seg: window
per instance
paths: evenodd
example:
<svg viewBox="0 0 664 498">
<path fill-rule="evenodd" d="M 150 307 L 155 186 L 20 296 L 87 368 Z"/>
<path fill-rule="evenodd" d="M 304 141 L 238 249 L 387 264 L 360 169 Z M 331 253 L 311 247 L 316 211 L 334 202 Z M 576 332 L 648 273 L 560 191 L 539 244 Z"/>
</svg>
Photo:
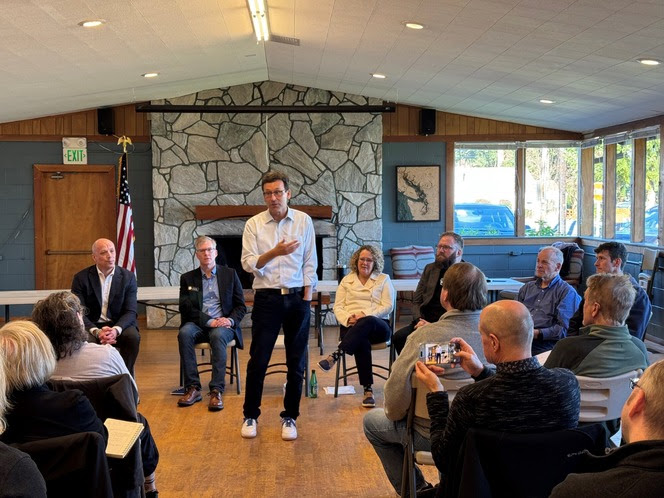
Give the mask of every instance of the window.
<svg viewBox="0 0 664 498">
<path fill-rule="evenodd" d="M 593 165 L 594 175 L 593 196 L 594 200 L 593 205 L 593 237 L 603 237 L 604 231 L 604 225 L 603 221 L 604 213 L 604 182 L 605 176 L 604 153 L 603 145 L 600 143 L 594 147 L 594 158 Z"/>
<path fill-rule="evenodd" d="M 660 171 L 660 135 L 653 137 L 648 137 L 646 141 L 646 152 L 645 205 L 645 243 L 658 245 L 658 213 L 659 193 Z"/>
<path fill-rule="evenodd" d="M 616 175 L 615 240 L 631 241 L 631 204 L 632 192 L 631 187 L 632 181 L 633 155 L 633 149 L 631 140 L 616 143 Z"/>
<path fill-rule="evenodd" d="M 465 237 L 470 236 L 497 237 L 514 236 L 515 232 L 514 218 L 516 163 L 516 146 L 501 144 L 455 144 L 454 231 Z"/>
<path fill-rule="evenodd" d="M 527 145 L 526 153 L 525 214 L 526 236 L 575 236 L 578 232 L 578 193 L 579 159 L 580 149 L 576 145 L 572 147 L 561 147 L 533 146 Z"/>
</svg>

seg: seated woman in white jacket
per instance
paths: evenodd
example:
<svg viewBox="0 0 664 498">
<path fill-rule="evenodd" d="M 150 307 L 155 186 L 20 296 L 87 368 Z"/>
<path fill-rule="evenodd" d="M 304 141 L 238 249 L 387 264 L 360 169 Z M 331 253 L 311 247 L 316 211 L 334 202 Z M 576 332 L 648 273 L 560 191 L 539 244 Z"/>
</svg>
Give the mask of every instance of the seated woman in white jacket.
<svg viewBox="0 0 664 498">
<path fill-rule="evenodd" d="M 350 262 L 351 273 L 344 277 L 337 290 L 334 307 L 334 314 L 341 327 L 341 341 L 336 351 L 318 363 L 323 370 L 329 371 L 339 358 L 342 351 L 355 357 L 360 382 L 365 390 L 362 406 L 371 408 L 375 406 L 372 387 L 373 382 L 371 345 L 384 342 L 390 337 L 391 331 L 388 318 L 393 308 L 395 292 L 388 275 L 382 273 L 384 260 L 382 254 L 375 246 L 363 245 L 352 256 Z"/>
</svg>

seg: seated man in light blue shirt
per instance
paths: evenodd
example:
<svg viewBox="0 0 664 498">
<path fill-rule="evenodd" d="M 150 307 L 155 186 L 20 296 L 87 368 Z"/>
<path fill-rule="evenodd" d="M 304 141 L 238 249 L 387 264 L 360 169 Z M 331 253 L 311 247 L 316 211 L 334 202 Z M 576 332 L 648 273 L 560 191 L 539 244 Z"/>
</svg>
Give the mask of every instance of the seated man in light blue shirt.
<svg viewBox="0 0 664 498">
<path fill-rule="evenodd" d="M 216 264 L 216 242 L 209 237 L 201 236 L 195 240 L 196 255 L 201 267 L 181 275 L 179 304 L 182 321 L 178 336 L 179 350 L 183 369 L 185 393 L 178 401 L 178 406 L 190 406 L 202 399 L 200 379 L 195 354 L 195 344 L 203 342 L 209 342 L 211 349 L 212 376 L 211 374 L 208 410 L 213 411 L 223 410 L 222 395 L 224 391 L 228 343 L 234 339 L 238 348 L 243 347 L 240 323 L 246 312 L 242 286 L 235 270 Z"/>
<path fill-rule="evenodd" d="M 557 341 L 565 337 L 571 318 L 579 307 L 581 298 L 574 288 L 560 278 L 559 273 L 563 263 L 563 253 L 558 249 L 550 245 L 541 249 L 538 254 L 535 274 L 536 280 L 527 283 L 520 289 L 517 300 L 524 304 L 530 312 L 534 323 L 534 335 L 532 349 L 532 354 L 535 355 L 552 349 Z"/>
</svg>

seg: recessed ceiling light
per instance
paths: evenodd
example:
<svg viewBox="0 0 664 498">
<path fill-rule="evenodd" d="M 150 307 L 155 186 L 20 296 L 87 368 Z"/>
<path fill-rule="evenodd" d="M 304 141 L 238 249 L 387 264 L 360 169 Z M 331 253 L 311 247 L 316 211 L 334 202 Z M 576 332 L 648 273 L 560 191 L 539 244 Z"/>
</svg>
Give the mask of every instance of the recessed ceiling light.
<svg viewBox="0 0 664 498">
<path fill-rule="evenodd" d="M 543 104 L 554 104 L 555 102 L 555 101 L 548 99 L 540 99 L 539 102 Z"/>
<path fill-rule="evenodd" d="M 374 78 L 381 79 L 385 79 L 386 77 L 386 75 L 378 73 L 373 73 L 370 75 Z"/>
<path fill-rule="evenodd" d="M 404 21 L 403 23 L 407 28 L 415 30 L 420 30 L 424 28 L 424 25 L 423 25 L 419 23 L 408 21 Z"/>
<path fill-rule="evenodd" d="M 661 61 L 656 59 L 644 58 L 640 58 L 636 60 L 643 65 L 654 66 L 661 64 Z"/>
<path fill-rule="evenodd" d="M 160 74 L 156 72 L 150 72 L 142 75 L 145 78 L 154 78 L 158 76 Z"/>
<path fill-rule="evenodd" d="M 78 25 L 84 27 L 88 28 L 97 27 L 105 23 L 106 21 L 102 19 L 93 19 L 89 20 L 85 20 L 78 23 Z"/>
</svg>

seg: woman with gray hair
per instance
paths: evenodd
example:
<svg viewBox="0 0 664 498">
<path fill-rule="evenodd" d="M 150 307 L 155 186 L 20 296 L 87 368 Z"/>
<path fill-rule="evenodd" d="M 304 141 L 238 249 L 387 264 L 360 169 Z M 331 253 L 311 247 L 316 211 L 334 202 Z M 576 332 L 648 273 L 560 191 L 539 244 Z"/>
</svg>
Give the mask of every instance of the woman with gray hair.
<svg viewBox="0 0 664 498">
<path fill-rule="evenodd" d="M 391 334 L 388 318 L 393 308 L 395 293 L 389 277 L 383 273 L 383 254 L 373 245 L 362 245 L 352 256 L 350 262 L 351 273 L 344 277 L 338 288 L 333 309 L 335 316 L 341 327 L 341 341 L 336 351 L 318 363 L 321 369 L 328 372 L 340 357 L 342 352 L 355 356 L 359 379 L 364 389 L 364 398 L 361 406 L 371 408 L 376 406 L 372 388 L 373 381 L 371 345 L 387 341 Z"/>
<path fill-rule="evenodd" d="M 45 481 L 32 459 L 27 454 L 0 442 L 0 484 L 0 498 L 39 498 L 47 496 Z M 5 430 L 6 426 L 4 415 L 8 405 L 6 393 L 6 383 L 3 359 L 0 355 L 0 435 Z"/>
<path fill-rule="evenodd" d="M 87 380 L 129 373 L 124 361 L 117 349 L 109 344 L 104 345 L 85 341 L 88 335 L 84 327 L 83 317 L 85 310 L 77 296 L 69 291 L 54 292 L 36 304 L 32 313 L 32 319 L 50 340 L 54 348 L 57 360 L 53 375 L 53 379 Z M 137 388 L 134 378 L 130 376 L 135 389 Z"/>
</svg>

